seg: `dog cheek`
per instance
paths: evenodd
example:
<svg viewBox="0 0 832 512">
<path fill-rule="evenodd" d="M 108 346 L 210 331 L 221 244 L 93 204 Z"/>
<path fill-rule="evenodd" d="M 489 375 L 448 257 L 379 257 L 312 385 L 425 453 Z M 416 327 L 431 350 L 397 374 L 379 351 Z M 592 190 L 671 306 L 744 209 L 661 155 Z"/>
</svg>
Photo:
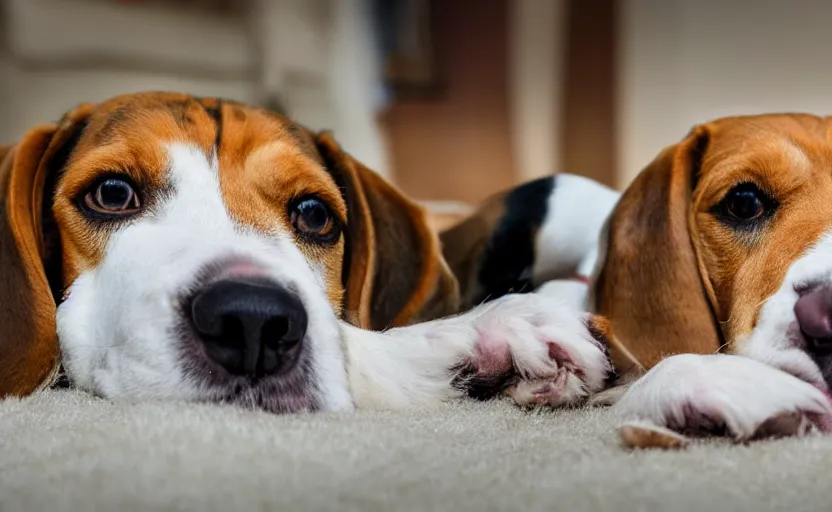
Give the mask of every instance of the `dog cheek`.
<svg viewBox="0 0 832 512">
<path fill-rule="evenodd" d="M 93 299 L 96 295 L 92 281 L 88 276 L 80 276 L 67 291 L 65 298 L 57 309 L 56 322 L 58 339 L 61 349 L 63 366 L 69 378 L 77 386 L 89 390 L 92 386 L 92 378 L 97 349 L 96 335 L 98 331 L 92 321 L 96 318 L 95 303 Z"/>
</svg>

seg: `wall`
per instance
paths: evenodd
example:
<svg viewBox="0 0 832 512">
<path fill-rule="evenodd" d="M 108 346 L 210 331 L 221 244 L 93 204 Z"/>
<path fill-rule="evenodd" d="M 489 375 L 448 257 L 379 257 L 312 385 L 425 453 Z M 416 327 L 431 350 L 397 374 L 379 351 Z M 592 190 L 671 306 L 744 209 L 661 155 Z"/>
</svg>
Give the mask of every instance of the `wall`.
<svg viewBox="0 0 832 512">
<path fill-rule="evenodd" d="M 253 23 L 259 47 L 261 79 L 264 90 L 280 98 L 290 116 L 314 130 L 327 129 L 333 131 L 337 140 L 355 157 L 380 174 L 388 176 L 389 167 L 385 137 L 377 123 L 375 98 L 380 80 L 372 26 L 369 22 L 369 0 L 257 0 Z"/>
<path fill-rule="evenodd" d="M 180 77 L 139 71 L 35 71 L 22 69 L 10 63 L 8 59 L 0 58 L 0 116 L 0 145 L 9 143 L 21 137 L 28 128 L 38 124 L 57 121 L 64 112 L 83 101 L 99 101 L 118 94 L 148 90 L 170 90 L 188 92 L 200 95 L 232 98 L 244 101 L 255 101 L 255 90 L 251 84 L 240 81 L 223 81 Z"/>
<path fill-rule="evenodd" d="M 384 116 L 383 122 L 387 129 L 390 143 L 392 171 L 398 186 L 417 199 L 479 201 L 496 191 L 514 185 L 516 178 L 509 109 L 508 70 L 508 0 L 433 0 L 431 4 L 435 41 L 445 89 L 439 99 L 402 102 L 392 105 Z"/>
<path fill-rule="evenodd" d="M 621 111 L 618 119 L 620 177 L 618 185 L 626 185 L 664 146 L 680 140 L 694 124 L 720 116 L 780 111 L 806 111 L 821 114 L 832 113 L 832 67 L 829 56 L 830 26 L 832 19 L 832 3 L 810 0 L 627 0 L 621 4 L 619 94 Z"/>
<path fill-rule="evenodd" d="M 618 164 L 616 155 L 617 139 L 615 131 L 616 99 L 616 21 L 618 0 L 567 0 L 565 63 L 561 76 L 563 93 L 560 98 L 563 129 L 560 134 L 561 158 L 559 167 L 561 171 L 586 176 L 609 186 L 614 186 L 617 180 Z"/>
<path fill-rule="evenodd" d="M 150 90 L 173 90 L 208 96 L 217 96 L 252 102 L 259 98 L 254 77 L 253 45 L 239 20 L 227 20 L 206 14 L 74 0 L 0 0 L 2 18 L 0 62 L 0 144 L 6 144 L 19 138 L 32 125 L 57 121 L 64 112 L 82 102 L 97 102 L 118 94 Z M 206 42 L 205 33 L 213 34 Z"/>
<path fill-rule="evenodd" d="M 567 19 L 569 2 L 562 0 L 511 0 L 509 16 L 509 88 L 511 119 L 517 176 L 520 182 L 551 174 L 563 168 L 564 157 L 561 142 L 563 135 L 563 73 L 565 65 L 565 47 L 567 43 Z"/>
<path fill-rule="evenodd" d="M 0 111 L 0 145 L 18 139 L 31 125 L 58 120 L 63 112 L 83 101 L 99 101 L 118 94 L 150 90 L 173 90 L 211 97 L 222 97 L 259 105 L 264 99 L 281 99 L 292 117 L 314 129 L 333 129 L 339 141 L 355 156 L 383 174 L 387 170 L 386 148 L 375 118 L 373 96 L 377 71 L 373 69 L 372 36 L 363 14 L 368 0 L 260 0 L 252 2 L 254 10 L 231 16 L 196 10 L 173 9 L 169 6 L 81 0 L 0 0 Z"/>
</svg>

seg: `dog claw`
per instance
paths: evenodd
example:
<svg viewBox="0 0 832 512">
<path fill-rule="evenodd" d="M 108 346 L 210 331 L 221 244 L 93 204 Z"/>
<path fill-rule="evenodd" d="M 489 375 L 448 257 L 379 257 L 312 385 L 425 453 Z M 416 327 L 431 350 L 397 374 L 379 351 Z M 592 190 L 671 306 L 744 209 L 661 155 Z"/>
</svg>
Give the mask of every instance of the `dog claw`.
<svg viewBox="0 0 832 512">
<path fill-rule="evenodd" d="M 518 405 L 525 406 L 547 406 L 556 407 L 573 401 L 568 394 L 568 380 L 571 372 L 561 366 L 553 378 L 548 379 L 523 380 L 514 384 L 506 390 L 506 394 L 514 400 Z"/>
</svg>

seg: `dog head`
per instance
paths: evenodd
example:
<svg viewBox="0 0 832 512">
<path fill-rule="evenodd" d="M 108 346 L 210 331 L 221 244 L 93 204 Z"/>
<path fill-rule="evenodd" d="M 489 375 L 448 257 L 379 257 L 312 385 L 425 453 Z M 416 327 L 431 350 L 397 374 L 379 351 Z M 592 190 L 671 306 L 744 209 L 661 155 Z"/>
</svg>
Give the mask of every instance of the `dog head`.
<svg viewBox="0 0 832 512">
<path fill-rule="evenodd" d="M 602 244 L 607 246 L 595 279 L 594 304 L 596 311 L 609 317 L 618 346 L 614 360 L 619 369 L 651 367 L 667 355 L 686 352 L 705 353 L 720 351 L 751 356 L 825 388 L 832 380 L 832 210 L 832 121 L 808 115 L 766 115 L 722 119 L 696 127 L 683 141 L 664 150 L 630 185 L 610 217 Z"/>
<path fill-rule="evenodd" d="M 279 115 L 236 103 L 167 93 L 147 93 L 118 97 L 98 105 L 83 105 L 65 115 L 58 124 L 37 128 L 0 154 L 0 330 L 0 395 L 28 393 L 48 382 L 61 358 L 69 378 L 78 386 L 106 396 L 167 397 L 242 403 L 278 411 L 351 408 L 337 321 L 340 317 L 360 327 L 380 329 L 456 311 L 456 285 L 439 253 L 439 240 L 430 232 L 424 211 L 381 178 L 344 153 L 327 133 L 315 134 Z"/>
</svg>

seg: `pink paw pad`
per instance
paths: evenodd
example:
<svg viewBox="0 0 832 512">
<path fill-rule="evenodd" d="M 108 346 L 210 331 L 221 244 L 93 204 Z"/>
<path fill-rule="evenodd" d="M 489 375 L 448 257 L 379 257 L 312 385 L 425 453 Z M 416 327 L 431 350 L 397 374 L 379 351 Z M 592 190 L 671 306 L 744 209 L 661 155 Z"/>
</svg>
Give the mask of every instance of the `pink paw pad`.
<svg viewBox="0 0 832 512">
<path fill-rule="evenodd" d="M 498 335 L 483 334 L 474 349 L 472 365 L 476 370 L 477 375 L 482 377 L 509 374 L 513 369 L 513 363 L 510 348 L 508 344 L 500 340 Z"/>
<path fill-rule="evenodd" d="M 574 374 L 583 381 L 585 375 L 583 369 L 578 365 L 574 361 L 568 352 L 562 347 L 556 343 L 552 342 L 547 342 L 549 357 L 555 362 L 559 368 L 568 370 Z"/>
</svg>

